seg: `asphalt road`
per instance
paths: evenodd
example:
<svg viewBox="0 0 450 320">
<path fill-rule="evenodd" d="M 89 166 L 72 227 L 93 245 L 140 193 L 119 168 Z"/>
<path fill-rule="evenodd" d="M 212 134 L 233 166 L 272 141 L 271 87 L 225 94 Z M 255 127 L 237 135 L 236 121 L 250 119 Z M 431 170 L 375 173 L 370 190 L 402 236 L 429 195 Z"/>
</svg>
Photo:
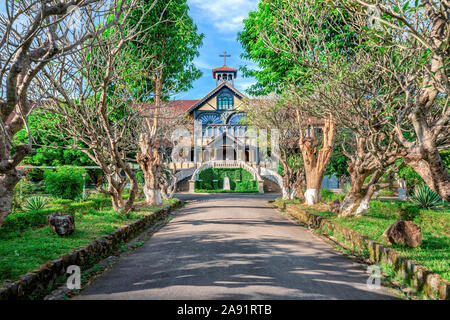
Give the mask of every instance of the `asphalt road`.
<svg viewBox="0 0 450 320">
<path fill-rule="evenodd" d="M 180 197 L 190 201 L 172 220 L 143 245 L 83 291 L 76 299 L 393 299 L 392 295 L 384 288 L 370 290 L 366 284 L 368 276 L 363 267 L 335 250 L 328 244 L 268 206 L 266 200 L 273 196 L 219 194 L 221 195 L 181 195 Z"/>
</svg>

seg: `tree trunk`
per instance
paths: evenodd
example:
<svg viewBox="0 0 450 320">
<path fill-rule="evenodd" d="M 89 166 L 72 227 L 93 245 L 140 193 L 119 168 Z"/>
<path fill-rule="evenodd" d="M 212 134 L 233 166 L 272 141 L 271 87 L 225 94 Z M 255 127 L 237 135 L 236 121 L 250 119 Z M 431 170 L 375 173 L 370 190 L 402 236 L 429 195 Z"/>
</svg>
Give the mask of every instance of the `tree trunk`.
<svg viewBox="0 0 450 320">
<path fill-rule="evenodd" d="M 133 205 L 137 197 L 139 191 L 137 178 L 131 168 L 127 165 L 125 169 L 124 170 L 130 182 L 130 192 L 129 196 L 124 205 L 122 209 L 122 214 L 127 214 L 133 209 Z"/>
<path fill-rule="evenodd" d="M 364 207 L 368 205 L 363 201 L 368 198 L 366 198 L 366 193 L 363 186 L 365 180 L 369 174 L 361 174 L 355 170 L 354 172 L 351 172 L 351 180 L 352 182 L 350 191 L 348 192 L 341 205 L 340 210 L 340 216 L 350 216 L 355 215 L 361 205 Z"/>
<path fill-rule="evenodd" d="M 415 105 L 412 112 L 409 117 L 414 129 L 416 136 L 416 141 L 412 143 L 407 140 L 403 135 L 400 124 L 396 128 L 397 136 L 407 150 L 407 154 L 404 161 L 413 168 L 424 180 L 428 187 L 435 191 L 446 201 L 450 201 L 450 175 L 441 158 L 436 143 L 441 138 L 446 138 L 448 135 L 448 126 L 449 108 L 444 108 L 439 120 L 431 127 L 428 120 L 437 116 L 433 113 L 433 107 L 439 95 L 438 87 L 445 87 L 448 83 L 447 63 L 448 53 L 441 49 L 444 43 L 448 41 L 448 19 L 443 12 L 437 12 L 433 7 L 432 1 L 422 1 L 428 17 L 432 22 L 429 36 L 434 50 L 430 51 L 433 53 L 430 57 L 429 72 L 425 74 L 422 84 L 422 88 L 418 91 Z"/>
<path fill-rule="evenodd" d="M 311 136 L 307 138 L 304 137 L 304 129 L 298 112 L 297 116 L 299 123 L 299 129 L 300 133 L 299 146 L 301 150 L 303 158 L 305 170 L 307 190 L 304 194 L 307 204 L 312 205 L 320 202 L 320 197 L 322 180 L 332 152 L 335 134 L 335 123 L 331 118 L 324 120 L 323 131 L 323 143 L 320 145 L 315 137 L 314 128 L 312 128 Z"/>
<path fill-rule="evenodd" d="M 20 174 L 17 170 L 13 169 L 13 170 L 7 172 L 0 175 L 0 229 L 6 218 L 11 212 L 11 207 L 13 198 L 13 194 L 14 188 L 21 178 Z"/>
<path fill-rule="evenodd" d="M 142 134 L 140 138 L 139 144 L 141 152 L 137 157 L 137 160 L 140 165 L 142 169 L 144 174 L 145 184 L 143 189 L 147 204 L 150 205 L 162 205 L 162 195 L 160 185 L 161 173 L 163 173 L 160 156 L 159 152 L 157 148 L 153 146 L 153 142 L 149 138 L 148 134 Z"/>
<path fill-rule="evenodd" d="M 112 196 L 112 206 L 114 211 L 120 211 L 122 210 L 124 201 L 123 200 L 123 196 L 121 191 L 114 191 L 111 196 Z"/>
<path fill-rule="evenodd" d="M 362 215 L 367 213 L 370 207 L 369 203 L 373 195 L 376 190 L 377 186 L 376 184 L 382 175 L 382 170 L 376 170 L 375 172 L 359 170 L 350 169 L 349 165 L 349 171 L 351 176 L 352 184 L 351 188 L 349 192 L 344 199 L 342 203 L 339 211 L 339 215 L 344 217 L 347 216 L 357 216 Z M 372 176 L 368 184 L 364 185 L 365 179 L 372 173 Z"/>
<path fill-rule="evenodd" d="M 410 153 L 405 158 L 405 163 L 412 167 L 424 180 L 428 187 L 438 193 L 445 201 L 450 201 L 450 175 L 443 162 L 436 148 L 435 152 L 430 152 L 423 149 L 421 154 L 417 153 Z"/>
<path fill-rule="evenodd" d="M 147 205 L 162 205 L 162 194 L 160 184 L 163 172 L 161 155 L 157 147 L 156 141 L 160 123 L 160 119 L 159 115 L 161 106 L 161 95 L 163 83 L 163 68 L 161 65 L 155 73 L 154 86 L 154 101 L 151 116 L 145 119 L 147 132 L 141 134 L 139 140 L 140 154 L 137 155 L 137 161 L 140 165 L 144 174 L 145 184 L 143 189 L 146 199 Z"/>
</svg>

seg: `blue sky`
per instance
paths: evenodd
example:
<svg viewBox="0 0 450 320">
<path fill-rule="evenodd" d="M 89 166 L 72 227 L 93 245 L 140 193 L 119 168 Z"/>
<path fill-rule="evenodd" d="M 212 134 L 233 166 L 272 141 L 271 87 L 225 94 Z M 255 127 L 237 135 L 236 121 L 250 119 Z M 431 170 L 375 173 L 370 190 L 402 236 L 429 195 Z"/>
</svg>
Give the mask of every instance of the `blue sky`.
<svg viewBox="0 0 450 320">
<path fill-rule="evenodd" d="M 200 49 L 200 56 L 193 61 L 197 67 L 203 72 L 203 76 L 193 83 L 194 88 L 188 91 L 177 94 L 173 99 L 200 99 L 215 87 L 215 81 L 212 77 L 212 69 L 223 65 L 223 58 L 218 56 L 225 51 L 232 56 L 227 59 L 227 65 L 238 69 L 241 65 L 254 65 L 251 61 L 244 60 L 239 57 L 243 50 L 240 44 L 237 40 L 237 33 L 242 29 L 243 25 L 242 20 L 246 18 L 249 12 L 257 7 L 258 0 L 187 0 L 190 10 L 190 15 L 194 20 L 198 28 L 199 32 L 205 35 L 203 45 Z M 242 92 L 246 90 L 250 85 L 254 83 L 254 79 L 248 78 L 242 78 L 239 72 L 238 77 L 235 82 L 235 87 Z M 4 14 L 4 1 L 0 0 L 0 12 Z"/>
<path fill-rule="evenodd" d="M 187 0 L 190 10 L 190 15 L 194 20 L 200 32 L 205 34 L 203 45 L 200 49 L 200 55 L 194 62 L 197 67 L 203 72 L 203 76 L 193 83 L 194 88 L 186 92 L 181 93 L 175 96 L 174 99 L 200 99 L 215 87 L 215 81 L 212 77 L 212 69 L 223 65 L 223 58 L 218 56 L 225 51 L 232 56 L 227 59 L 227 65 L 231 67 L 238 68 L 242 65 L 253 65 L 250 61 L 244 60 L 239 57 L 243 50 L 240 44 L 237 40 L 237 34 L 243 27 L 242 20 L 246 18 L 249 11 L 254 10 L 257 6 L 258 0 Z M 238 77 L 235 82 L 235 86 L 238 90 L 244 91 L 255 81 L 250 78 L 242 78 L 239 72 Z"/>
</svg>

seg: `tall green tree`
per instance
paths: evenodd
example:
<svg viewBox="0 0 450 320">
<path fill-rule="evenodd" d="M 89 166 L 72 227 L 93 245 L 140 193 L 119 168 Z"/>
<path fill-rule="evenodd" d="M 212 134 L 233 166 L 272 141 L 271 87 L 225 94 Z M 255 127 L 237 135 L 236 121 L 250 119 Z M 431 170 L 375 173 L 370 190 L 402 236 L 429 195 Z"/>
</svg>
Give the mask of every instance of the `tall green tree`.
<svg viewBox="0 0 450 320">
<path fill-rule="evenodd" d="M 74 143 L 73 139 L 68 140 L 62 139 L 57 137 L 57 132 L 55 128 L 58 125 L 56 119 L 48 115 L 44 117 L 39 113 L 34 113 L 28 117 L 28 127 L 33 138 L 33 147 L 36 153 L 26 156 L 22 162 L 23 165 L 40 166 L 62 166 L 66 165 L 75 166 L 93 166 L 97 165 L 93 162 L 82 152 L 73 148 Z M 44 177 L 44 170 L 38 169 L 32 169 L 28 171 L 27 176 L 36 182 L 41 181 Z M 29 137 L 26 129 L 22 129 L 14 137 L 16 143 L 25 143 Z M 96 183 L 99 176 L 98 170 L 87 170 L 92 181 Z"/>
<path fill-rule="evenodd" d="M 317 115 L 307 103 L 302 103 L 300 97 L 311 95 L 317 83 L 311 80 L 314 73 L 327 73 L 330 62 L 335 56 L 346 55 L 350 53 L 347 47 L 354 36 L 347 28 L 340 13 L 335 10 L 330 10 L 324 6 L 325 0 L 306 1 L 274 0 L 276 1 L 261 1 L 256 10 L 251 12 L 248 18 L 244 21 L 245 27 L 238 37 L 245 51 L 243 57 L 253 61 L 258 65 L 256 69 L 243 68 L 244 75 L 254 76 L 258 82 L 247 92 L 256 95 L 263 95 L 274 92 L 289 96 L 294 95 L 293 102 L 298 108 L 297 116 L 299 133 L 299 145 L 304 161 L 307 185 L 307 190 L 305 194 L 308 204 L 317 203 L 320 199 L 320 187 L 331 153 L 335 132 L 334 120 L 326 114 L 319 115 L 326 120 L 315 124 L 311 124 L 311 116 Z M 315 130 L 310 130 L 311 126 L 321 127 L 323 135 L 314 135 Z M 315 37 L 308 37 L 311 32 L 315 30 Z"/>
<path fill-rule="evenodd" d="M 298 82 L 298 78 L 302 71 L 299 66 L 292 63 L 270 47 L 261 35 L 265 33 L 269 35 L 274 33 L 274 30 L 279 18 L 272 7 L 282 5 L 283 0 L 276 0 L 274 1 L 260 1 L 256 10 L 250 11 L 248 16 L 244 21 L 244 29 L 238 35 L 238 40 L 242 46 L 245 52 L 240 56 L 255 63 L 256 67 L 254 68 L 246 66 L 240 67 L 244 77 L 253 77 L 258 81 L 247 90 L 248 93 L 256 96 L 269 94 L 273 92 L 281 94 L 286 83 Z M 280 44 L 275 37 L 271 40 Z"/>
<path fill-rule="evenodd" d="M 146 101 L 151 103 L 151 110 L 146 114 L 143 131 L 140 135 L 139 143 L 140 151 L 136 157 L 143 170 L 145 180 L 144 191 L 147 203 L 153 205 L 158 205 L 162 203 L 162 184 L 166 183 L 158 141 L 161 137 L 161 122 L 167 122 L 172 115 L 176 117 L 171 110 L 164 110 L 170 106 L 162 102 L 169 100 L 171 95 L 191 88 L 193 82 L 201 76 L 201 71 L 197 69 L 193 63 L 194 58 L 199 55 L 198 49 L 202 44 L 203 34 L 199 34 L 196 26 L 189 14 L 189 8 L 186 0 L 175 0 L 168 2 L 162 1 L 155 3 L 151 0 L 143 0 L 147 6 L 156 6 L 151 14 L 147 16 L 141 27 L 144 29 L 158 23 L 154 31 L 142 42 L 134 42 L 130 45 L 135 51 L 144 52 L 153 57 L 151 65 L 143 65 L 143 70 L 152 70 L 151 73 L 143 73 L 141 78 L 133 79 L 137 94 L 143 91 L 148 93 L 145 97 Z M 136 11 L 136 16 L 140 17 L 140 12 Z M 131 27 L 135 21 L 131 20 Z"/>
<path fill-rule="evenodd" d="M 130 47 L 137 52 L 144 53 L 154 58 L 143 64 L 141 77 L 133 77 L 132 81 L 139 97 L 148 102 L 152 102 L 159 97 L 163 100 L 168 100 L 171 95 L 191 89 L 194 81 L 201 77 L 201 71 L 194 65 L 193 61 L 199 54 L 198 50 L 202 44 L 204 35 L 198 33 L 198 29 L 193 20 L 188 14 L 189 8 L 186 0 L 175 0 L 167 1 L 141 0 L 146 5 L 136 10 L 128 23 L 131 29 L 138 22 L 143 10 L 147 10 L 150 5 L 154 7 L 150 14 L 146 15 L 145 20 L 141 22 L 139 30 L 145 30 L 153 26 L 154 32 L 148 33 L 145 39 L 130 43 Z M 141 94 L 143 89 L 148 94 Z"/>
</svg>

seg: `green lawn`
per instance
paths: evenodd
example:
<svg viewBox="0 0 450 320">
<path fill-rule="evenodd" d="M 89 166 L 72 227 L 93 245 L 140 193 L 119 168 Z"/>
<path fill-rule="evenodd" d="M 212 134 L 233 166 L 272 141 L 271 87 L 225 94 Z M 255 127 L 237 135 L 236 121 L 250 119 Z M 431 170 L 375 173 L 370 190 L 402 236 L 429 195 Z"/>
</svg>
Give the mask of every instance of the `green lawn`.
<svg viewBox="0 0 450 320">
<path fill-rule="evenodd" d="M 55 259 L 63 255 L 71 252 L 84 245 L 142 217 L 150 212 L 157 211 L 157 207 L 151 208 L 142 208 L 126 216 L 120 214 L 110 209 L 98 210 L 92 209 L 87 212 L 75 212 L 75 218 L 76 230 L 70 237 L 60 237 L 47 226 L 27 229 L 20 233 L 3 230 L 0 234 L 0 283 L 6 280 L 17 280 L 19 276 L 38 267 L 42 264 Z M 177 199 L 172 199 L 166 203 L 171 203 Z"/>
<path fill-rule="evenodd" d="M 409 248 L 398 245 L 392 245 L 392 247 L 406 257 L 417 262 L 417 263 L 438 274 L 445 279 L 450 280 L 450 209 L 448 206 L 430 210 L 420 210 L 420 215 L 415 218 L 413 222 L 421 226 L 422 230 L 423 242 L 418 248 Z M 289 202 L 297 205 L 308 212 L 322 216 L 335 223 L 356 231 L 365 236 L 382 244 L 387 245 L 386 241 L 382 237 L 383 232 L 396 221 L 400 219 L 399 201 L 391 201 L 371 200 L 371 207 L 368 214 L 360 217 L 338 217 L 337 215 L 327 211 L 327 205 L 306 206 L 295 201 Z"/>
</svg>

